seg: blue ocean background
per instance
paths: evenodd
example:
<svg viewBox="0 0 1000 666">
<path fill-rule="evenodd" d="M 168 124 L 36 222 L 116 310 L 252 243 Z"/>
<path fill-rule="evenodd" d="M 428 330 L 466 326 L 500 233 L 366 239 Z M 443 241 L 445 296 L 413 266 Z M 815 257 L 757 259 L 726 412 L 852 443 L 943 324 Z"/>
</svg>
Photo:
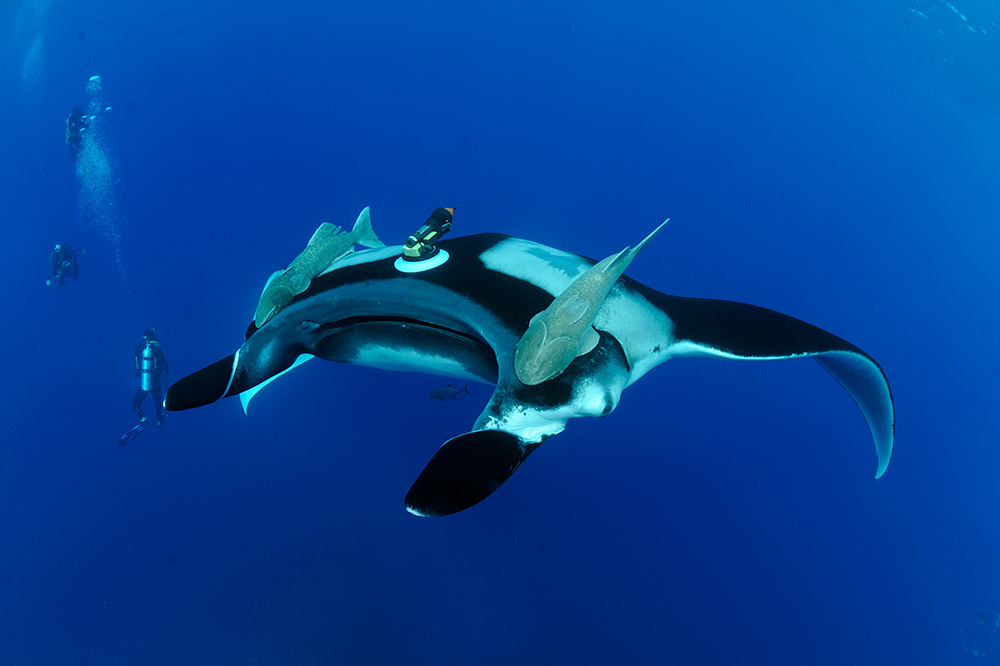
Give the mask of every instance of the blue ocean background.
<svg viewBox="0 0 1000 666">
<path fill-rule="evenodd" d="M 520 0 L 256 2 L 6 0 L 0 4 L 0 264 L 4 301 L 0 339 L 0 665 L 659 664 L 1000 664 L 1000 460 L 997 419 L 1000 394 L 1000 6 L 985 0 L 810 0 L 802 2 L 524 2 Z M 457 211 L 452 236 L 499 231 L 599 259 L 637 242 L 666 217 L 672 220 L 628 269 L 628 275 L 667 294 L 744 301 L 787 313 L 844 337 L 878 359 L 891 381 L 898 415 L 894 456 L 881 480 L 866 423 L 845 391 L 811 360 L 746 363 L 704 359 L 671 359 L 627 390 L 613 415 L 572 421 L 488 500 L 455 516 L 427 520 L 406 513 L 402 497 L 441 443 L 471 427 L 492 389 L 475 383 L 456 402 L 432 402 L 427 393 L 450 379 L 313 362 L 280 379 L 256 397 L 246 417 L 234 399 L 172 416 L 122 449 L 116 440 L 135 423 L 133 349 L 148 326 L 164 338 L 173 381 L 232 353 L 240 345 L 266 278 L 293 259 L 322 221 L 349 226 L 366 205 L 381 239 L 400 244 L 437 206 L 498 201 Z M 74 167 L 64 143 L 64 120 L 74 105 L 96 110 L 90 160 Z M 49 252 L 56 242 L 83 247 L 79 278 L 60 290 L 45 285 Z"/>
</svg>

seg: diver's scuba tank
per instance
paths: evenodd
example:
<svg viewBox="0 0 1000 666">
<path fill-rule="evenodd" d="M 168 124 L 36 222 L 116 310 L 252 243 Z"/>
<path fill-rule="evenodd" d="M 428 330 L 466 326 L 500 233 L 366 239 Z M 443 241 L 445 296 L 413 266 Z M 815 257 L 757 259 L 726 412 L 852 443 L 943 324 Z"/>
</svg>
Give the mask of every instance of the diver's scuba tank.
<svg viewBox="0 0 1000 666">
<path fill-rule="evenodd" d="M 141 389 L 147 391 L 152 391 L 157 380 L 154 374 L 156 363 L 154 351 L 152 346 L 155 342 L 147 340 L 146 345 L 142 353 L 140 365 L 141 381 Z"/>
</svg>

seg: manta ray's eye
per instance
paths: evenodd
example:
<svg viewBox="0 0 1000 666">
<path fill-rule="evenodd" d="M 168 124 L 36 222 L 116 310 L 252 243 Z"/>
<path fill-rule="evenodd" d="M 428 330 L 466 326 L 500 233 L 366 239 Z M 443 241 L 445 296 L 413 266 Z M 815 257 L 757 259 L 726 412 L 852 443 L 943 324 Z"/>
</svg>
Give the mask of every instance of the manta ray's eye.
<svg viewBox="0 0 1000 666">
<path fill-rule="evenodd" d="M 600 415 L 603 417 L 608 415 L 615 409 L 614 398 L 610 392 L 606 392 L 604 398 L 605 402 L 605 406 Z"/>
</svg>

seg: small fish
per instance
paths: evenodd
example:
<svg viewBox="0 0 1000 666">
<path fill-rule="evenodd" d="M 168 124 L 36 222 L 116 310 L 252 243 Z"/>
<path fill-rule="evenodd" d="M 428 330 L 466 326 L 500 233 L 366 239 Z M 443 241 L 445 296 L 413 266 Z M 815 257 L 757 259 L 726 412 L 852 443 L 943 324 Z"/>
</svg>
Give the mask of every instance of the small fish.
<svg viewBox="0 0 1000 666">
<path fill-rule="evenodd" d="M 447 399 L 457 400 L 457 395 L 463 392 L 471 395 L 467 388 L 467 382 L 461 389 L 453 387 L 450 383 L 444 386 L 434 388 L 429 392 L 429 397 L 443 402 Z"/>
<path fill-rule="evenodd" d="M 260 328 L 298 295 L 306 290 L 313 279 L 321 274 L 334 263 L 352 252 L 355 244 L 371 248 L 385 247 L 372 230 L 368 206 L 361 213 L 351 231 L 347 233 L 340 233 L 341 228 L 325 222 L 316 230 L 305 248 L 285 270 L 276 272 L 266 284 L 256 310 L 254 319 L 256 327 Z"/>
</svg>

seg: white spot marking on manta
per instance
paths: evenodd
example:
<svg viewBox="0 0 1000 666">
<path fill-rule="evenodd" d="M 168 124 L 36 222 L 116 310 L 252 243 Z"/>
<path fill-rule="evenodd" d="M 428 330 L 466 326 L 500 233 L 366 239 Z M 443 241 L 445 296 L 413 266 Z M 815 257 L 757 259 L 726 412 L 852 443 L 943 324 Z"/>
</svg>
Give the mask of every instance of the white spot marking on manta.
<svg viewBox="0 0 1000 666">
<path fill-rule="evenodd" d="M 594 328 L 608 332 L 621 344 L 630 368 L 628 386 L 668 358 L 666 351 L 672 342 L 674 325 L 666 314 L 643 297 L 629 289 L 624 289 L 620 283 L 615 286 L 602 306 L 594 322 Z"/>
<path fill-rule="evenodd" d="M 548 437 L 559 434 L 565 429 L 566 421 L 578 415 L 577 410 L 573 405 L 569 404 L 552 410 L 541 410 L 525 406 L 517 406 L 505 411 L 502 417 L 491 416 L 486 420 L 483 429 L 499 430 L 512 433 L 524 441 L 530 443 L 537 443 Z"/>
<path fill-rule="evenodd" d="M 545 438 L 559 434 L 564 430 L 568 419 L 588 416 L 593 417 L 603 416 L 614 410 L 620 396 L 620 389 L 614 390 L 592 381 L 580 384 L 575 388 L 572 401 L 551 409 L 541 409 L 525 405 L 518 405 L 505 410 L 501 416 L 489 416 L 484 425 L 484 429 L 494 429 L 509 432 L 530 443 L 536 443 Z"/>
<path fill-rule="evenodd" d="M 530 283 L 546 291 L 555 297 L 562 293 L 574 280 L 585 272 L 591 266 L 576 255 L 522 239 L 505 239 L 481 254 L 480 259 L 488 269 L 503 273 Z"/>
<path fill-rule="evenodd" d="M 574 402 L 577 406 L 578 416 L 601 417 L 611 413 L 617 406 L 622 388 L 611 386 L 592 380 L 588 380 L 578 384 L 574 392 Z"/>
<path fill-rule="evenodd" d="M 378 345 L 369 345 L 359 349 L 351 364 L 393 371 L 417 372 L 481 382 L 482 378 L 472 374 L 462 365 L 450 357 L 432 354 L 422 353 L 412 348 L 397 348 Z"/>
<path fill-rule="evenodd" d="M 680 340 L 671 345 L 667 351 L 668 357 L 712 357 L 736 360 L 777 360 L 808 357 L 817 355 L 812 353 L 805 353 L 776 356 L 756 356 L 740 355 L 725 351 L 706 345 L 696 343 L 689 340 Z"/>
<path fill-rule="evenodd" d="M 241 351 L 243 347 L 241 346 L 235 353 L 230 375 L 228 382 L 220 398 L 225 397 L 228 393 L 232 385 L 239 363 Z"/>
</svg>

